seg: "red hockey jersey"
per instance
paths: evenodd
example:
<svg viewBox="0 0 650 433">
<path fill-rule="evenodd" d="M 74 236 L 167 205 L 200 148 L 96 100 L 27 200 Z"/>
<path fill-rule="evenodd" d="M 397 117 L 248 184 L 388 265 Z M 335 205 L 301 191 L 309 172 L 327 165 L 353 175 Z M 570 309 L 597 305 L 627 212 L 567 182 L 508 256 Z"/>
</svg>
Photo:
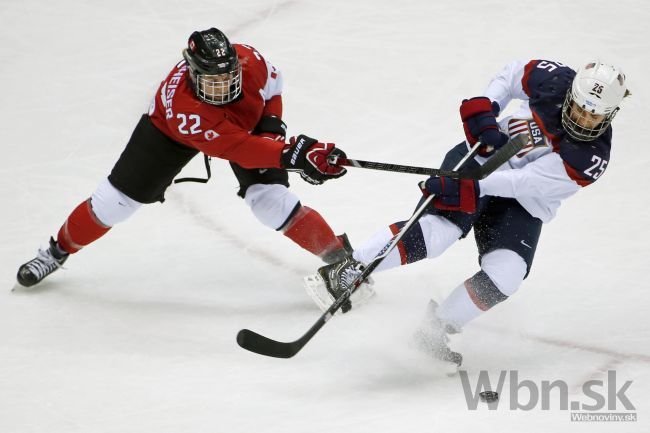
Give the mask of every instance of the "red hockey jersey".
<svg viewBox="0 0 650 433">
<path fill-rule="evenodd" d="M 149 109 L 149 114 L 154 125 L 167 136 L 173 140 L 196 149 L 208 155 L 232 161 L 246 168 L 280 168 L 280 156 L 284 143 L 252 135 L 251 132 L 262 117 L 272 115 L 282 117 L 282 75 L 253 48 L 246 45 L 234 44 L 242 69 L 242 93 L 236 101 L 220 106 L 212 105 L 202 101 L 196 96 L 190 81 L 188 66 L 184 60 L 176 65 L 159 87 Z"/>
</svg>

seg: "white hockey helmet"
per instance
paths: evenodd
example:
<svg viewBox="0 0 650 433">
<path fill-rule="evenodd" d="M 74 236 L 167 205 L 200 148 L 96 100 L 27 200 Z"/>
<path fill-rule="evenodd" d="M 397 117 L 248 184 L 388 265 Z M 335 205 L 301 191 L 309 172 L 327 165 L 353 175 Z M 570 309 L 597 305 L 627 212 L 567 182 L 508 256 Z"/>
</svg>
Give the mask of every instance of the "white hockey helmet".
<svg viewBox="0 0 650 433">
<path fill-rule="evenodd" d="M 573 138 L 580 141 L 591 141 L 604 133 L 619 109 L 620 103 L 627 94 L 624 74 L 620 68 L 596 60 L 579 68 L 572 83 L 571 89 L 567 92 L 562 111 L 562 124 L 567 133 Z M 584 127 L 585 122 L 581 122 L 579 116 L 571 116 L 571 111 L 574 104 L 584 112 L 591 113 L 592 115 L 605 116 L 601 123 L 592 128 Z"/>
</svg>

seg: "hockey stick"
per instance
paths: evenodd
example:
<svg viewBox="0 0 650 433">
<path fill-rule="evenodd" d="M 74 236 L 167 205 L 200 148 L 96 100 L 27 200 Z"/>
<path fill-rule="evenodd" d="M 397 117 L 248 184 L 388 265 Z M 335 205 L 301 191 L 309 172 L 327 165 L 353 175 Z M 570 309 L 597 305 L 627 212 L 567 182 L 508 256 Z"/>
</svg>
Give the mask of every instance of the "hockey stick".
<svg viewBox="0 0 650 433">
<path fill-rule="evenodd" d="M 295 341 L 287 342 L 276 341 L 248 329 L 241 329 L 237 335 L 237 343 L 243 348 L 252 352 L 267 356 L 279 358 L 290 358 L 297 354 L 311 339 L 333 316 L 342 305 L 361 284 L 376 268 L 395 247 L 400 240 L 404 237 L 412 226 L 417 222 L 434 199 L 435 195 L 430 195 L 421 204 L 406 224 L 402 228 L 377 255 L 347 289 L 310 328 L 305 334 Z M 483 179 L 521 150 L 528 140 L 527 136 L 520 134 L 508 142 L 500 149 L 484 164 L 479 169 L 466 171 L 475 174 L 475 179 Z M 456 166 L 455 171 L 460 168 L 470 159 L 476 155 L 479 146 L 477 143 L 463 158 Z"/>
<path fill-rule="evenodd" d="M 468 178 L 473 178 L 470 174 L 461 171 L 447 170 L 440 169 L 396 164 L 359 160 L 348 158 L 343 158 L 331 161 L 341 166 L 345 166 L 368 169 L 411 174 L 434 176 L 444 176 L 463 179 Z"/>
<path fill-rule="evenodd" d="M 444 176 L 459 179 L 474 179 L 479 180 L 484 178 L 496 168 L 491 165 L 485 166 L 495 158 L 490 158 L 484 165 L 479 168 L 471 170 L 461 170 L 459 165 L 453 170 L 402 165 L 397 164 L 368 161 L 346 158 L 332 157 L 330 163 L 346 166 L 384 171 L 433 176 Z M 504 147 L 510 144 L 508 142 Z M 518 140 L 516 137 L 513 141 Z"/>
</svg>

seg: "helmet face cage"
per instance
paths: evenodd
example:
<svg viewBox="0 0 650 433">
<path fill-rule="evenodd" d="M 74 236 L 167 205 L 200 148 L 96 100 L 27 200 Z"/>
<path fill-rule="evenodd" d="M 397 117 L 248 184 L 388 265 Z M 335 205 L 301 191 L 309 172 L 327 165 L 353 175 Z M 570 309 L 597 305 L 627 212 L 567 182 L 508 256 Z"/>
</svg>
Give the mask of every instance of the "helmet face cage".
<svg viewBox="0 0 650 433">
<path fill-rule="evenodd" d="M 617 106 L 610 114 L 606 114 L 604 118 L 599 124 L 592 128 L 588 128 L 580 125 L 585 125 L 588 121 L 586 114 L 590 112 L 584 105 L 580 106 L 573 97 L 571 89 L 566 95 L 562 110 L 562 124 L 568 135 L 574 139 L 580 141 L 592 141 L 604 133 L 608 128 L 619 109 Z M 576 115 L 572 112 L 574 106 L 581 108 L 580 113 Z"/>
<path fill-rule="evenodd" d="M 205 102 L 215 105 L 222 105 L 234 101 L 240 96 L 242 88 L 242 68 L 239 62 L 237 54 L 234 48 L 223 33 L 215 28 L 195 32 L 189 37 L 188 48 L 183 50 L 183 56 L 188 64 L 192 86 L 198 98 Z"/>
<path fill-rule="evenodd" d="M 608 128 L 619 109 L 619 105 L 626 94 L 625 76 L 619 68 L 596 60 L 585 65 L 577 71 L 570 89 L 567 93 L 562 108 L 562 124 L 569 136 L 579 141 L 591 141 L 603 134 Z M 593 115 L 604 117 L 597 125 L 593 125 Z"/>
<path fill-rule="evenodd" d="M 214 75 L 202 74 L 192 74 L 194 78 L 196 95 L 202 100 L 213 105 L 222 105 L 234 101 L 241 93 L 241 65 L 237 65 L 237 70 L 221 74 Z"/>
</svg>

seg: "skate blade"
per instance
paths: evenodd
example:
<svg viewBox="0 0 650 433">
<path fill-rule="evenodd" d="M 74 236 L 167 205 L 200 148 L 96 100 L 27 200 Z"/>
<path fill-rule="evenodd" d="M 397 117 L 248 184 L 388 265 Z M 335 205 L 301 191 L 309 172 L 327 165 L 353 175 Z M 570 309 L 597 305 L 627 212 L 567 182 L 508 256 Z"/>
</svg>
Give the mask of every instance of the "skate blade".
<svg viewBox="0 0 650 433">
<path fill-rule="evenodd" d="M 449 377 L 457 375 L 462 364 L 463 358 L 461 354 L 448 348 L 442 349 L 434 347 L 425 333 L 420 329 L 415 332 L 412 337 L 411 342 L 412 347 L 425 356 L 434 362 L 436 371 L 442 372 L 444 374 Z"/>
<path fill-rule="evenodd" d="M 24 286 L 17 282 L 15 282 L 13 287 L 11 288 L 11 292 L 13 292 L 23 290 L 29 288 L 26 286 Z"/>
<path fill-rule="evenodd" d="M 363 305 L 369 302 L 372 298 L 376 296 L 376 293 L 374 289 L 374 281 L 370 276 L 366 281 L 360 285 L 350 298 L 353 308 L 358 308 Z"/>
<path fill-rule="evenodd" d="M 334 298 L 327 289 L 321 275 L 317 273 L 303 278 L 304 286 L 307 293 L 324 313 L 334 302 Z M 370 278 L 364 283 L 351 295 L 350 300 L 352 304 L 352 309 L 357 309 L 371 300 L 377 294 L 372 286 L 373 282 Z M 338 315 L 343 314 L 343 312 L 340 308 L 336 313 Z"/>
<path fill-rule="evenodd" d="M 304 286 L 307 293 L 323 313 L 331 306 L 335 299 L 330 295 L 325 286 L 325 283 L 319 273 L 304 277 L 303 280 Z M 336 314 L 342 314 L 341 310 L 339 309 Z"/>
</svg>

